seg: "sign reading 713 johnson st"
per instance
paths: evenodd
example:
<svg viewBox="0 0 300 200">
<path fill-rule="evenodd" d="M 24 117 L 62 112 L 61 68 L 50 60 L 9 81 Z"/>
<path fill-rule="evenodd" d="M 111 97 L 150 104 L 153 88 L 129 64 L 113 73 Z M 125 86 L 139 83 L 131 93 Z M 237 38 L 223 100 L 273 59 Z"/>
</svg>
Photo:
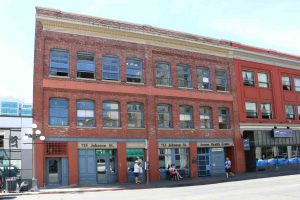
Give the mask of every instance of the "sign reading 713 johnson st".
<svg viewBox="0 0 300 200">
<path fill-rule="evenodd" d="M 78 148 L 81 149 L 116 149 L 117 147 L 117 143 L 115 142 L 79 142 L 78 144 Z"/>
</svg>

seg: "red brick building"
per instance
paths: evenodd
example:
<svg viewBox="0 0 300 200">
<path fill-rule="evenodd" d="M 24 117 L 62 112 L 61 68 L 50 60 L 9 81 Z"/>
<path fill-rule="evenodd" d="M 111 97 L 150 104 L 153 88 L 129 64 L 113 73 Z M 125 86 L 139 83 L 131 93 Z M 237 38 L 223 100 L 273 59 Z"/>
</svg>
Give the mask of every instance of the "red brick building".
<svg viewBox="0 0 300 200">
<path fill-rule="evenodd" d="M 187 177 L 209 176 L 224 172 L 224 157 L 229 156 L 233 163 L 233 169 L 237 172 L 245 172 L 244 155 L 242 144 L 242 136 L 239 129 L 239 110 L 237 102 L 237 90 L 235 78 L 239 70 L 234 70 L 231 43 L 214 39 L 140 25 L 68 13 L 49 9 L 37 8 L 36 22 L 34 76 L 34 104 L 33 119 L 46 137 L 46 142 L 36 144 L 37 172 L 38 185 L 75 185 L 89 183 L 104 183 L 133 181 L 132 167 L 136 159 L 141 159 L 148 167 L 145 174 L 149 174 L 149 181 L 166 179 L 168 165 L 175 164 L 181 174 Z"/>
<path fill-rule="evenodd" d="M 239 121 L 240 129 L 246 145 L 245 154 L 247 171 L 282 169 L 299 168 L 300 160 L 300 127 L 299 123 L 300 117 L 300 57 L 238 44 L 233 42 L 234 52 L 234 68 L 236 76 L 237 90 L 237 98 L 239 110 Z"/>
</svg>

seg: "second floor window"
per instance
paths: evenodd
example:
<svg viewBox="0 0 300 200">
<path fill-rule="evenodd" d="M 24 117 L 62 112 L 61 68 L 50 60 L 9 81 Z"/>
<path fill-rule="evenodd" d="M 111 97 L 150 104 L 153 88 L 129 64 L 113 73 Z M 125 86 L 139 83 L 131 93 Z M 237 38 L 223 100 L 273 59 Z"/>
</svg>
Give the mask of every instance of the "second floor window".
<svg viewBox="0 0 300 200">
<path fill-rule="evenodd" d="M 179 65 L 177 66 L 178 80 L 178 87 L 182 87 L 191 88 L 192 86 L 191 71 L 190 66 L 184 65 Z"/>
<path fill-rule="evenodd" d="M 290 77 L 285 76 L 283 77 L 282 78 L 282 82 L 283 90 L 287 90 L 291 91 L 292 89 Z"/>
<path fill-rule="evenodd" d="M 229 129 L 230 127 L 229 112 L 228 108 L 219 108 L 219 129 Z"/>
<path fill-rule="evenodd" d="M 119 104 L 115 102 L 103 102 L 103 112 L 102 116 L 103 120 L 103 127 L 120 127 L 120 113 Z"/>
<path fill-rule="evenodd" d="M 161 85 L 170 86 L 171 84 L 171 80 L 170 65 L 167 63 L 160 62 L 156 64 L 156 83 L 157 85 Z"/>
<path fill-rule="evenodd" d="M 200 107 L 200 128 L 203 129 L 212 129 L 212 111 L 210 107 Z"/>
<path fill-rule="evenodd" d="M 144 115 L 143 104 L 139 103 L 129 103 L 127 104 L 128 120 L 128 128 L 144 128 Z"/>
<path fill-rule="evenodd" d="M 254 76 L 254 72 L 250 71 L 242 71 L 243 79 L 243 84 L 247 86 L 255 86 Z"/>
<path fill-rule="evenodd" d="M 296 78 L 294 79 L 295 87 L 295 91 L 299 92 L 300 90 L 300 78 Z"/>
<path fill-rule="evenodd" d="M 68 100 L 59 98 L 51 98 L 49 101 L 49 125 L 54 126 L 67 126 L 68 124 Z"/>
<path fill-rule="evenodd" d="M 267 73 L 258 73 L 258 83 L 259 87 L 264 88 L 269 88 L 269 78 Z"/>
<path fill-rule="evenodd" d="M 79 100 L 81 101 L 77 101 L 76 108 L 77 106 L 77 126 L 80 127 L 95 127 L 96 123 L 95 122 L 95 108 L 94 103 L 93 101 L 85 100 Z"/>
<path fill-rule="evenodd" d="M 261 106 L 261 114 L 263 119 L 272 119 L 272 108 L 270 103 L 262 103 Z"/>
<path fill-rule="evenodd" d="M 166 104 L 160 104 L 157 106 L 158 128 L 172 128 L 172 113 L 171 106 Z"/>
<path fill-rule="evenodd" d="M 246 117 L 249 118 L 256 118 L 258 117 L 257 112 L 257 104 L 252 102 L 247 102 L 245 103 L 246 109 Z"/>
<path fill-rule="evenodd" d="M 294 105 L 285 105 L 285 109 L 286 119 L 293 120 L 295 119 L 295 114 Z"/>
<path fill-rule="evenodd" d="M 69 54 L 66 50 L 58 49 L 51 49 L 50 52 L 50 75 L 59 76 L 68 76 L 69 74 Z"/>
<path fill-rule="evenodd" d="M 183 129 L 190 129 L 194 128 L 193 121 L 193 111 L 192 106 L 181 106 L 179 107 L 180 113 L 180 128 Z"/>
<path fill-rule="evenodd" d="M 126 78 L 127 82 L 142 83 L 143 81 L 143 75 L 142 64 L 141 60 L 137 59 L 134 59 L 130 58 L 126 60 Z"/>
<path fill-rule="evenodd" d="M 94 79 L 95 77 L 95 65 L 94 54 L 86 52 L 78 52 L 77 55 L 77 77 L 80 78 Z"/>
<path fill-rule="evenodd" d="M 225 70 L 216 70 L 216 90 L 221 91 L 228 91 L 227 75 Z"/>
<path fill-rule="evenodd" d="M 102 79 L 104 80 L 108 80 L 119 81 L 120 79 L 120 68 L 119 57 L 114 56 L 110 56 L 106 55 L 102 57 Z"/>
<path fill-rule="evenodd" d="M 197 70 L 198 85 L 198 89 L 211 89 L 210 73 L 209 68 L 203 67 L 199 67 Z"/>
</svg>

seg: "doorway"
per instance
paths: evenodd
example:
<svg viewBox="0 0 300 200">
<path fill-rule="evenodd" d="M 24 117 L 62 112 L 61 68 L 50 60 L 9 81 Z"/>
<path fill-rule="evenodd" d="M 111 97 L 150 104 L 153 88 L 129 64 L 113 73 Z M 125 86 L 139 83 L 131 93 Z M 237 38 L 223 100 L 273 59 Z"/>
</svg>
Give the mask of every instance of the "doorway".
<svg viewBox="0 0 300 200">
<path fill-rule="evenodd" d="M 97 182 L 100 183 L 107 183 L 116 182 L 117 178 L 116 165 L 116 161 L 115 150 L 105 150 L 98 149 L 100 150 L 96 150 L 96 154 L 97 176 Z"/>
<path fill-rule="evenodd" d="M 61 160 L 58 158 L 51 158 L 47 159 L 47 184 L 50 185 L 60 185 L 61 183 Z"/>
</svg>

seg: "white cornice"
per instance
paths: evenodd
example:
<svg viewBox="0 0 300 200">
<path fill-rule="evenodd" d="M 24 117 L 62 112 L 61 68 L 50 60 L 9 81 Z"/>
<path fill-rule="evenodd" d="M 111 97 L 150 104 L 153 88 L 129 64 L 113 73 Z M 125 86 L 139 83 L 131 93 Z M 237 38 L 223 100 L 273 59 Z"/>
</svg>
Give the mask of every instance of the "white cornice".
<svg viewBox="0 0 300 200">
<path fill-rule="evenodd" d="M 239 123 L 241 132 L 247 130 L 271 130 L 275 128 L 273 127 L 282 128 L 287 129 L 285 128 L 289 127 L 294 130 L 300 130 L 300 124 L 290 124 L 272 123 Z"/>
</svg>

